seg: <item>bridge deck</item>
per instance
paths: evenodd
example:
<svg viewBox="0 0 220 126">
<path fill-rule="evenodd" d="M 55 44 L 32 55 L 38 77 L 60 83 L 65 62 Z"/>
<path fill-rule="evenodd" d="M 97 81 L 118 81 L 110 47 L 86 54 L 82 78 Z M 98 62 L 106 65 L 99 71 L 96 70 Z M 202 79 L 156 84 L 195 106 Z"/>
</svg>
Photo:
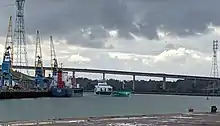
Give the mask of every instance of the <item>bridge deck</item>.
<svg viewBox="0 0 220 126">
<path fill-rule="evenodd" d="M 99 117 L 81 118 L 77 118 L 61 119 L 39 122 L 38 121 L 38 125 L 47 126 L 75 126 L 73 125 L 82 126 L 101 126 L 106 125 L 110 126 L 119 125 L 117 126 L 123 125 L 130 126 L 141 125 L 145 126 L 150 125 L 160 126 L 164 125 L 175 126 L 184 125 L 191 126 L 198 125 L 198 126 L 202 125 L 215 126 L 219 126 L 220 124 L 220 114 L 218 113 L 214 114 L 208 113 L 186 113 L 184 114 L 179 114 L 153 115 L 148 115 L 150 116 L 145 115 L 133 116 L 121 116 L 103 117 Z M 33 125 L 37 125 L 37 123 L 33 121 L 34 122 L 21 122 L 16 125 L 28 125 L 26 124 Z M 9 123 L 11 124 L 17 124 L 15 122 L 14 122 Z"/>
<path fill-rule="evenodd" d="M 129 71 L 109 70 L 91 69 L 87 69 L 73 68 L 61 68 L 65 71 L 72 71 L 79 72 L 96 73 L 101 73 L 112 74 L 129 75 L 144 76 L 159 77 L 176 78 L 189 79 L 193 79 L 210 80 L 218 80 L 216 79 L 220 80 L 220 78 L 212 77 L 199 76 L 187 75 L 170 74 L 162 73 L 157 73 L 141 72 L 133 72 Z M 13 68 L 22 69 L 35 69 L 35 67 L 33 66 L 13 66 Z M 51 67 L 44 67 L 45 70 L 51 70 Z M 0 66 L 1 68 L 1 64 Z"/>
</svg>

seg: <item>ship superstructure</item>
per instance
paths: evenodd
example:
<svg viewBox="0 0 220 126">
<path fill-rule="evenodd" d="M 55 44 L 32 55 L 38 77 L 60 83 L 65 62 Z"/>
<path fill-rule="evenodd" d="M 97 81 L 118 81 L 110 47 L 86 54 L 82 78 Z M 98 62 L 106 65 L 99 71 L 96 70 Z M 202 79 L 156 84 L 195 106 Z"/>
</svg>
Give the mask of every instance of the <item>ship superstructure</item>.
<svg viewBox="0 0 220 126">
<path fill-rule="evenodd" d="M 113 87 L 107 84 L 107 82 L 103 80 L 99 80 L 97 84 L 96 86 L 95 84 L 94 93 L 96 95 L 111 95 L 113 91 Z"/>
</svg>

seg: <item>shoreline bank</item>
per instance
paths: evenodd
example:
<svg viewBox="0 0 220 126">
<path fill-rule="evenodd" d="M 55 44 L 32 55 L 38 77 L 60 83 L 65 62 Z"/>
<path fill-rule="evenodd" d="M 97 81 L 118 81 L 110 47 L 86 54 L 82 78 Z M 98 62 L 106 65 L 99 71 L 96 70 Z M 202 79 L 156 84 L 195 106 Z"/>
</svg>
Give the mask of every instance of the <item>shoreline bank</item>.
<svg viewBox="0 0 220 126">
<path fill-rule="evenodd" d="M 3 125 L 14 125 L 18 126 L 29 125 L 54 126 L 66 126 L 75 125 L 79 126 L 83 125 L 84 126 L 88 125 L 91 126 L 112 125 L 125 124 L 141 124 L 162 125 L 170 125 L 185 124 L 189 125 L 192 124 L 196 125 L 194 124 L 200 125 L 198 124 L 215 125 L 220 125 L 220 121 L 218 121 L 220 117 L 220 113 L 197 112 L 193 113 L 186 113 L 166 114 L 162 114 L 142 115 L 137 115 L 117 116 L 111 116 L 95 117 L 75 118 L 68 118 L 50 119 L 42 121 L 19 121 L 1 122 L 0 124 Z"/>
</svg>

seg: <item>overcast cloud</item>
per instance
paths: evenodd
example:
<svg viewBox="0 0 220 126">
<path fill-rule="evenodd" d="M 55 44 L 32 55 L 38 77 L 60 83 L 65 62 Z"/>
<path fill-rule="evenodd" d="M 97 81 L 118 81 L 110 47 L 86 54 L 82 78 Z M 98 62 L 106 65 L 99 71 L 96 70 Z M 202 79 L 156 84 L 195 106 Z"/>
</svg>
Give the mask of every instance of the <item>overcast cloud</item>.
<svg viewBox="0 0 220 126">
<path fill-rule="evenodd" d="M 64 42 L 58 47 L 55 45 L 59 57 L 64 57 L 69 60 L 66 64 L 68 66 L 88 67 L 110 69 L 129 69 L 134 71 L 165 72 L 188 74 L 208 75 L 211 68 L 211 54 L 212 40 L 219 38 L 219 28 L 220 23 L 219 8 L 220 0 L 214 0 L 138 0 L 66 0 L 26 0 L 25 10 L 25 20 L 29 43 L 33 42 L 32 39 L 35 34 L 36 29 L 40 30 L 46 46 L 48 41 L 49 35 L 53 35 L 57 43 Z M 2 36 L 2 44 L 4 44 L 4 39 L 7 29 L 7 24 L 9 16 L 15 14 L 15 6 L 5 6 L 12 4 L 15 0 L 1 0 L 0 11 L 0 36 Z M 45 54 L 47 54 L 47 48 L 45 47 Z M 200 69 L 201 66 L 205 69 Z M 76 62 L 77 57 L 79 61 Z M 72 49 L 68 50 L 67 47 Z"/>
</svg>

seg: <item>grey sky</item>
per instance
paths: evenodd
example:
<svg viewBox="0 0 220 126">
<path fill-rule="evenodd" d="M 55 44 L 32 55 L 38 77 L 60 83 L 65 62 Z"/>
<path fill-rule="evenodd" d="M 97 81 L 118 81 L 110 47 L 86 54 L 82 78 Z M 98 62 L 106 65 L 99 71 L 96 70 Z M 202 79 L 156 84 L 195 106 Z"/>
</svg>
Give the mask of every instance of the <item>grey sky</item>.
<svg viewBox="0 0 220 126">
<path fill-rule="evenodd" d="M 166 0 L 113 0 L 94 0 L 90 1 L 86 0 L 27 0 L 25 5 L 26 11 L 26 26 L 29 34 L 35 34 L 36 28 L 40 29 L 43 35 L 56 35 L 68 39 L 68 42 L 83 46 L 100 48 L 104 46 L 103 44 L 104 40 L 99 40 L 99 42 L 93 42 L 93 38 L 103 38 L 108 37 L 104 33 L 105 31 L 102 26 L 106 29 L 119 29 L 119 37 L 124 37 L 128 39 L 132 39 L 129 32 L 146 37 L 150 39 L 158 39 L 157 28 L 161 28 L 170 32 L 170 34 L 176 34 L 179 36 L 184 36 L 193 35 L 196 33 L 201 33 L 206 32 L 207 25 L 211 22 L 216 25 L 220 25 L 220 18 L 218 12 L 220 1 L 216 0 L 206 1 L 208 0 L 186 0 L 182 1 Z M 7 21 L 9 15 L 15 7 L 5 7 L 2 5 L 7 5 L 14 2 L 11 0 L 2 0 L 1 15 L 1 23 L 0 28 L 5 28 L 5 24 Z M 89 38 L 83 39 L 81 29 L 84 28 L 84 29 L 92 27 L 91 31 L 92 33 Z"/>
<path fill-rule="evenodd" d="M 212 39 L 220 37 L 219 35 L 211 34 L 208 25 L 212 23 L 215 27 L 220 25 L 219 7 L 220 1 L 218 0 L 26 0 L 25 10 L 25 19 L 27 34 L 31 35 L 35 35 L 36 29 L 40 29 L 43 39 L 48 40 L 48 35 L 53 35 L 55 40 L 62 39 L 66 39 L 68 44 L 89 48 L 92 50 L 88 51 L 82 51 L 81 54 L 92 59 L 88 65 L 93 66 L 102 66 L 103 64 L 97 65 L 98 60 L 107 60 L 104 62 L 110 62 L 119 69 L 125 62 L 117 59 L 109 59 L 109 57 L 104 57 L 108 54 L 98 54 L 96 49 L 107 49 L 113 52 L 122 52 L 146 55 L 162 55 L 164 50 L 177 50 L 181 47 L 187 50 L 192 50 L 204 53 L 204 55 L 211 55 L 211 46 Z M 0 11 L 0 30 L 0 36 L 5 36 L 6 32 L 8 19 L 11 14 L 15 15 L 15 6 L 6 7 L 5 5 L 8 5 L 14 2 L 14 0 L 1 0 Z M 187 51 L 186 57 L 172 58 L 170 62 L 180 64 L 176 61 L 184 60 L 189 68 L 191 57 L 190 59 Z M 129 61 L 134 69 L 141 69 L 139 67 L 141 63 L 139 60 Z M 166 34 L 172 38 L 166 39 L 161 38 L 158 34 L 158 29 L 168 33 Z M 115 38 L 110 36 L 108 32 L 112 30 L 117 30 L 119 35 Z M 150 66 L 145 68 L 153 71 L 160 68 Z M 164 71 L 169 68 L 163 64 L 169 65 L 171 63 L 162 63 L 161 67 L 164 67 Z M 183 38 L 183 39 L 177 41 L 176 37 Z M 109 67 L 106 63 L 102 68 Z M 142 40 L 137 40 L 132 34 L 140 39 Z M 100 55 L 100 57 L 94 57 L 94 55 Z M 207 71 L 209 68 L 206 63 Z M 166 44 L 165 41 L 169 41 Z M 72 53 L 77 53 L 73 51 Z"/>
</svg>

